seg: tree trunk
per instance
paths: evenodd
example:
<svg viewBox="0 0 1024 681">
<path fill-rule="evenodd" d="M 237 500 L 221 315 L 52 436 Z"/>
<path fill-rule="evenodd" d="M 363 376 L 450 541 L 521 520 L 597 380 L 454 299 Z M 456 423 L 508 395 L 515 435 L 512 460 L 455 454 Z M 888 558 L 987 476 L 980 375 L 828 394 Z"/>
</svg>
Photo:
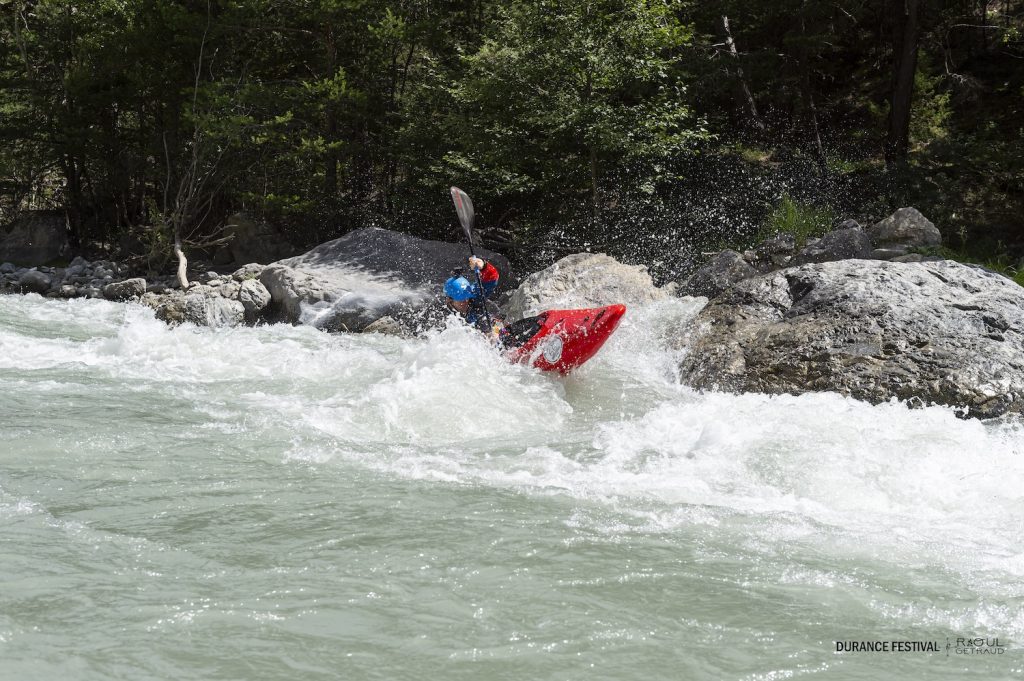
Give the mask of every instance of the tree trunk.
<svg viewBox="0 0 1024 681">
<path fill-rule="evenodd" d="M 186 290 L 189 285 L 187 277 L 187 260 L 182 248 L 180 232 L 180 227 L 176 225 L 174 229 L 174 254 L 178 257 L 177 279 L 182 290 Z"/>
<path fill-rule="evenodd" d="M 77 161 L 69 155 L 65 155 L 62 159 L 62 163 L 65 177 L 65 208 L 69 233 L 69 243 L 76 252 L 84 246 L 82 211 L 82 197 L 81 178 Z"/>
<path fill-rule="evenodd" d="M 894 4 L 893 45 L 893 68 L 892 91 L 885 149 L 886 167 L 891 168 L 906 162 L 909 145 L 909 131 L 920 30 L 919 21 L 919 0 L 903 0 Z"/>
<path fill-rule="evenodd" d="M 753 96 L 747 82 L 742 68 L 739 64 L 739 55 L 732 36 L 729 24 L 729 18 L 723 14 L 721 18 L 726 40 L 726 44 L 730 55 L 737 64 L 736 73 L 743 97 L 744 103 L 751 121 L 758 130 L 764 130 L 765 126 L 759 116 Z"/>
</svg>

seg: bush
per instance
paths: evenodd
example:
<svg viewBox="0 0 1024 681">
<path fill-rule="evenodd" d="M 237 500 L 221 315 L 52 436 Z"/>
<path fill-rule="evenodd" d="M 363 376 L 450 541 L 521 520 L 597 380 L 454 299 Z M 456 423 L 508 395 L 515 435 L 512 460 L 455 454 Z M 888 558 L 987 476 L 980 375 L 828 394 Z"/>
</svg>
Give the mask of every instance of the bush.
<svg viewBox="0 0 1024 681">
<path fill-rule="evenodd" d="M 779 203 L 768 216 L 765 225 L 756 235 L 756 242 L 759 243 L 782 233 L 794 234 L 798 248 L 802 248 L 809 239 L 820 237 L 829 231 L 836 218 L 830 207 L 820 207 L 795 201 L 785 194 Z"/>
</svg>

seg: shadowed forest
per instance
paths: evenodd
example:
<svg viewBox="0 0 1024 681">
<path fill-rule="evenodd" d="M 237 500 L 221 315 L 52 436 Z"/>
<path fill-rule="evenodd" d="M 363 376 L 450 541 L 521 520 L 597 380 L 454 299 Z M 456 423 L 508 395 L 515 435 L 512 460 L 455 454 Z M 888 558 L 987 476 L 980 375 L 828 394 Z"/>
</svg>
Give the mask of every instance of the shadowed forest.
<svg viewBox="0 0 1024 681">
<path fill-rule="evenodd" d="M 1 0 L 0 10 L 0 225 L 28 211 L 60 211 L 66 216 L 72 253 L 144 258 L 153 269 L 171 269 L 175 238 L 189 251 L 208 254 L 223 240 L 226 217 L 239 211 L 278 227 L 298 249 L 370 224 L 434 238 L 456 239 L 457 229 L 447 190 L 454 183 L 474 196 L 483 241 L 526 267 L 590 248 L 649 263 L 658 276 L 676 276 L 719 247 L 741 248 L 773 231 L 820 234 L 841 218 L 875 221 L 902 205 L 919 207 L 943 232 L 943 254 L 1014 273 L 1024 250 L 1024 7 L 1020 0 L 760 0 L 697 2 L 662 0 L 208 0 Z"/>
</svg>

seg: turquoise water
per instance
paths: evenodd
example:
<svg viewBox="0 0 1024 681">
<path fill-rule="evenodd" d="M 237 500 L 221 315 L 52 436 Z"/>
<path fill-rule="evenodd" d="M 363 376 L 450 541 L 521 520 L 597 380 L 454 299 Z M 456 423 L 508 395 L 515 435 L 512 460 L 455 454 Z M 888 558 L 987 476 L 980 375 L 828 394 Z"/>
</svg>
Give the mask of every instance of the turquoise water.
<svg viewBox="0 0 1024 681">
<path fill-rule="evenodd" d="M 3 296 L 0 310 L 0 679 L 788 679 L 1012 678 L 1024 674 L 1024 467 L 1021 422 L 960 421 L 947 409 L 908 410 L 900 404 L 870 406 L 830 394 L 775 398 L 695 393 L 677 384 L 669 341 L 696 311 L 696 304 L 675 300 L 631 312 L 606 350 L 574 376 L 563 380 L 506 364 L 470 331 L 454 326 L 421 340 L 323 334 L 308 328 L 168 329 L 143 308 L 90 300 L 49 301 L 33 296 Z M 936 641 L 940 652 L 835 653 L 835 640 Z M 998 637 L 1005 653 L 965 655 L 945 651 L 946 641 L 968 636 Z"/>
</svg>

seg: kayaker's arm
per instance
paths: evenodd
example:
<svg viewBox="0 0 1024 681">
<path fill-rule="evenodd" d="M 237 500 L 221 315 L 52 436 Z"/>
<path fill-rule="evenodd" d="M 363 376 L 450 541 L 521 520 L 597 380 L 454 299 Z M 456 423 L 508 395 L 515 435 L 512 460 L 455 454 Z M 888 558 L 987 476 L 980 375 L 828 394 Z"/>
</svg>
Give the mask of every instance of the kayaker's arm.
<svg viewBox="0 0 1024 681">
<path fill-rule="evenodd" d="M 500 275 L 497 269 L 490 263 L 477 258 L 470 258 L 470 266 L 475 269 L 479 269 L 480 278 L 480 282 L 483 288 L 482 293 L 483 298 L 489 297 L 497 287 Z"/>
</svg>

